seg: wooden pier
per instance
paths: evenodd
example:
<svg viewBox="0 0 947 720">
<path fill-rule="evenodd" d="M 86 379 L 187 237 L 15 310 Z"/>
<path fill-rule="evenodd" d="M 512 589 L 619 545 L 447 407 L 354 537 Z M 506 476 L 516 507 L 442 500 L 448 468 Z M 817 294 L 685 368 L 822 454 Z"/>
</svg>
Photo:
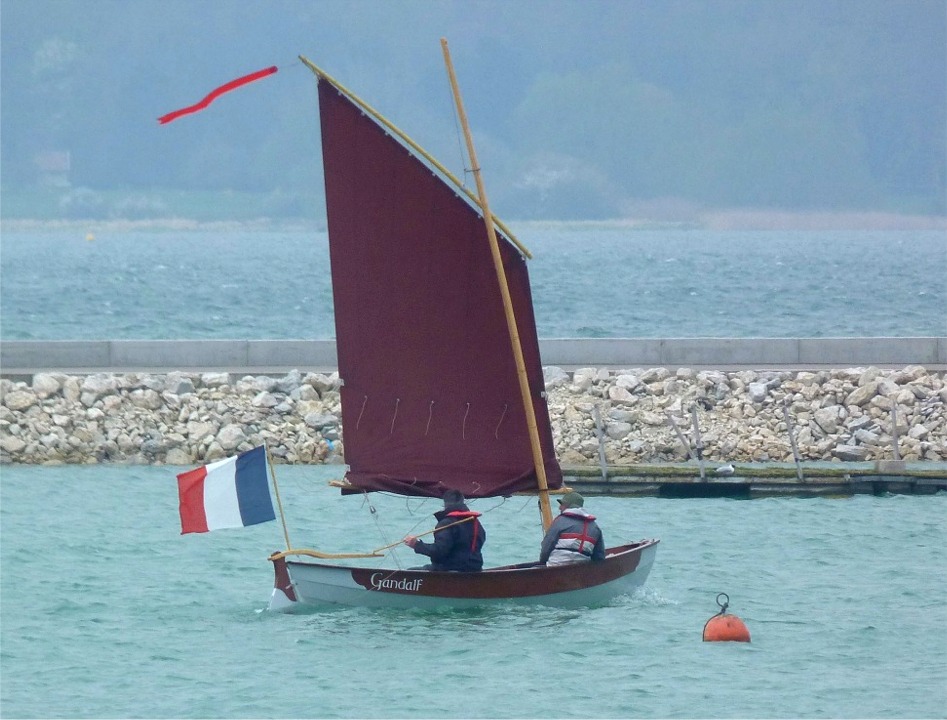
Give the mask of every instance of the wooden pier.
<svg viewBox="0 0 947 720">
<path fill-rule="evenodd" d="M 733 464 L 731 474 L 729 468 L 721 473 L 713 463 L 706 463 L 702 473 L 698 463 L 613 466 L 563 466 L 564 483 L 578 492 L 589 495 L 648 496 L 671 498 L 707 498 L 720 497 L 748 499 L 778 496 L 813 497 L 848 497 L 861 494 L 907 494 L 928 495 L 947 491 L 947 463 L 929 462 L 880 461 L 875 463 L 764 463 Z"/>
</svg>

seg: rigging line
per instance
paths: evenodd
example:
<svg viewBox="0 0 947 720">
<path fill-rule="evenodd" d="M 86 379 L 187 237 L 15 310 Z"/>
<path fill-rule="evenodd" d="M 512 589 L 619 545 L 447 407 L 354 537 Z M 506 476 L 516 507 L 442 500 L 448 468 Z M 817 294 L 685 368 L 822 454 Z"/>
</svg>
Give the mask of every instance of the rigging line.
<svg viewBox="0 0 947 720">
<path fill-rule="evenodd" d="M 383 532 L 379 531 L 386 543 L 385 547 L 394 551 L 390 555 L 394 560 L 399 571 L 404 569 L 400 556 L 396 551 L 401 549 L 403 539 L 396 542 L 389 543 Z M 413 534 L 415 530 L 425 519 L 426 515 L 423 516 L 419 514 L 415 522 L 404 535 L 409 535 Z M 409 502 L 411 498 L 404 495 L 405 506 L 411 516 L 415 515 L 415 511 L 410 506 Z M 423 506 L 429 498 L 421 498 Z M 391 494 L 392 498 L 396 495 Z"/>
<path fill-rule="evenodd" d="M 463 421 L 462 432 L 462 439 L 466 440 L 466 426 L 467 418 L 469 414 L 470 406 L 470 402 L 466 402 L 466 410 Z"/>
<path fill-rule="evenodd" d="M 509 498 L 504 496 L 500 496 L 499 501 L 490 508 L 484 511 L 484 513 L 491 512 L 500 508 L 507 503 Z"/>
<path fill-rule="evenodd" d="M 403 500 L 408 513 L 413 516 L 429 501 L 436 498 L 425 496 L 411 496 L 393 492 L 383 491 L 375 491 L 377 495 L 388 497 L 394 499 Z M 418 500 L 418 504 L 415 508 L 410 503 L 414 500 Z M 412 478 L 412 485 L 417 485 L 417 478 Z"/>
<path fill-rule="evenodd" d="M 367 504 L 378 535 L 386 544 L 389 543 L 390 537 L 385 531 L 381 523 L 380 515 L 372 503 L 368 493 L 369 492 L 362 490 L 363 500 L 363 508 L 365 504 Z M 395 555 L 395 560 L 399 565 L 400 570 L 400 562 Z"/>
<path fill-rule="evenodd" d="M 532 499 L 532 497 L 530 496 L 526 496 L 523 503 L 520 507 L 516 512 L 519 513 L 523 511 L 525 509 Z"/>
<path fill-rule="evenodd" d="M 495 438 L 499 439 L 498 438 L 499 430 L 508 409 L 509 405 L 505 403 L 504 409 L 495 431 Z"/>
<path fill-rule="evenodd" d="M 377 510 L 373 505 L 367 491 L 362 490 L 363 508 L 367 505 L 371 514 L 376 514 Z"/>
<path fill-rule="evenodd" d="M 393 417 L 391 423 L 390 430 L 389 434 L 392 435 L 393 433 L 395 422 L 398 412 L 398 407 L 400 403 L 400 398 L 396 398 L 396 400 Z"/>
<path fill-rule="evenodd" d="M 386 549 L 390 548 L 395 550 L 399 549 L 399 546 L 402 541 L 390 542 L 390 534 L 386 532 L 381 522 L 380 514 L 372 503 L 368 492 L 362 490 L 363 508 L 367 505 L 378 535 L 385 544 Z M 401 559 L 396 552 L 392 552 L 391 555 L 397 565 L 396 569 L 381 572 L 388 572 L 387 576 L 404 569 Z M 416 521 L 407 534 L 411 534 L 424 520 L 424 516 L 419 515 Z M 407 505 L 410 498 L 392 493 L 381 492 L 380 495 L 387 495 L 391 497 L 403 497 Z M 409 513 L 414 515 L 414 512 L 408 507 Z M 422 501 L 426 501 L 431 498 L 422 498 Z"/>
<path fill-rule="evenodd" d="M 451 527 L 476 520 L 476 516 L 469 516 L 446 525 L 439 526 L 414 536 L 417 538 L 443 531 Z M 377 549 L 373 552 L 378 553 L 384 550 L 388 550 L 394 547 L 401 545 L 404 541 L 402 540 Z"/>
<path fill-rule="evenodd" d="M 280 61 L 272 64 L 278 68 L 279 73 L 296 72 L 305 68 L 305 65 L 300 63 L 298 54 L 291 55 L 287 55 L 284 61 Z"/>
<path fill-rule="evenodd" d="M 423 497 L 419 498 L 419 502 L 416 507 L 412 507 L 411 502 L 414 498 L 407 496 L 403 496 L 406 509 L 411 517 L 419 513 L 429 498 Z M 414 478 L 414 482 L 411 484 L 416 484 L 418 478 Z"/>
<path fill-rule="evenodd" d="M 417 527 L 429 516 L 425 514 L 421 515 L 419 512 L 416 522 L 412 525 L 407 534 L 412 534 Z M 408 506 L 408 498 L 405 498 L 406 502 L 405 503 L 408 510 L 411 515 L 415 515 L 415 512 L 411 510 Z M 418 510 L 431 498 L 422 498 L 423 502 L 419 505 Z"/>
<path fill-rule="evenodd" d="M 414 515 L 421 510 L 421 509 L 430 498 L 426 497 L 419 497 L 420 502 L 417 506 L 417 510 L 413 509 L 410 502 L 413 498 L 407 495 L 403 495 L 403 496 L 392 493 L 391 497 L 403 497 L 406 509 L 410 515 Z M 412 478 L 411 487 L 417 486 L 418 482 L 418 478 L 416 476 Z"/>
<path fill-rule="evenodd" d="M 454 122 L 457 145 L 457 151 L 463 171 L 463 187 L 467 188 L 467 179 L 471 172 L 467 165 L 467 158 L 464 149 L 461 129 L 456 106 L 453 100 L 453 96 L 449 78 L 447 76 L 447 82 L 448 96 L 450 100 L 450 105 Z"/>
<path fill-rule="evenodd" d="M 507 502 L 508 498 L 503 496 L 495 496 L 499 498 L 499 501 L 489 508 L 481 510 L 481 515 L 486 515 L 489 513 L 499 509 Z M 468 505 L 472 508 L 474 504 L 478 500 L 484 500 L 487 498 L 476 498 L 468 502 Z"/>
<path fill-rule="evenodd" d="M 364 412 L 366 404 L 367 404 L 368 397 L 366 394 L 364 397 L 362 406 L 357 420 L 355 429 L 358 430 L 362 416 Z"/>
<path fill-rule="evenodd" d="M 298 62 L 298 56 L 287 57 L 286 62 L 281 62 L 276 65 L 281 73 L 296 72 L 305 69 L 305 66 Z"/>
<path fill-rule="evenodd" d="M 389 535 L 385 531 L 380 521 L 378 514 L 374 514 L 373 517 L 377 532 L 382 539 L 386 544 L 389 542 Z"/>
</svg>

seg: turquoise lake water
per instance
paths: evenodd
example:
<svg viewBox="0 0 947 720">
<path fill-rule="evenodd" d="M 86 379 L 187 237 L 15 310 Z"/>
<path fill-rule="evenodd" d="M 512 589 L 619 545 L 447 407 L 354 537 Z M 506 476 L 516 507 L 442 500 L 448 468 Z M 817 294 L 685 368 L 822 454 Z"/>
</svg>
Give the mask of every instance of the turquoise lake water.
<svg viewBox="0 0 947 720">
<path fill-rule="evenodd" d="M 283 616 L 265 611 L 273 581 L 267 554 L 285 546 L 278 523 L 196 536 L 179 534 L 175 474 L 183 468 L 103 466 L 41 467 L 0 467 L 0 717 L 199 718 L 743 717 L 780 718 L 947 717 L 947 494 L 839 499 L 693 500 L 590 498 L 587 507 L 600 518 L 609 545 L 651 536 L 661 538 L 655 567 L 644 590 L 605 607 L 579 611 L 499 607 L 466 612 L 390 612 L 340 608 Z M 641 231 L 593 226 L 529 225 L 515 229 L 537 257 L 529 264 L 540 337 L 736 337 L 923 336 L 947 334 L 947 243 L 942 232 L 773 232 Z M 322 233 L 210 232 L 113 233 L 90 229 L 96 240 L 71 232 L 3 233 L 0 250 L 0 339 L 333 338 L 327 242 Z M 431 527 L 431 502 L 388 497 L 343 498 L 324 484 L 342 468 L 279 467 L 293 545 L 332 551 L 364 551 Z M 522 561 L 537 556 L 540 536 L 535 500 L 476 501 L 488 530 L 487 564 Z M 723 591 L 752 633 L 752 644 L 704 644 L 700 633 Z M 415 556 L 400 549 L 382 565 L 415 564 Z"/>
<path fill-rule="evenodd" d="M 947 331 L 947 238 L 942 231 L 866 232 L 720 232 L 700 230 L 644 231 L 612 226 L 526 223 L 513 228 L 535 257 L 529 265 L 540 338 L 601 337 L 874 337 L 943 336 Z M 0 259 L 0 334 L 3 340 L 124 339 L 248 339 L 331 338 L 335 336 L 325 233 L 311 232 L 99 232 L 92 223 L 93 242 L 86 241 L 86 231 L 3 232 Z"/>
<path fill-rule="evenodd" d="M 382 718 L 678 718 L 701 717 L 804 718 L 947 718 L 947 495 L 747 500 L 590 497 L 586 506 L 599 517 L 609 544 L 645 537 L 661 538 L 656 563 L 644 590 L 604 607 L 584 610 L 502 607 L 460 612 L 399 612 L 333 608 L 286 616 L 265 611 L 273 579 L 266 555 L 285 546 L 278 522 L 202 535 L 180 535 L 175 474 L 183 468 L 103 466 L 39 467 L 3 466 L 0 473 L 0 710 L 3 718 L 251 718 L 255 717 Z M 341 467 L 277 467 L 292 545 L 335 551 L 370 549 L 430 527 L 437 502 L 381 496 L 344 498 L 325 484 Z M 488 565 L 531 558 L 538 553 L 540 534 L 535 499 L 476 500 L 489 536 L 485 551 Z M 746 621 L 752 643 L 701 643 L 702 626 L 717 610 L 718 592 L 729 593 L 731 611 Z M 400 549 L 381 564 L 412 564 L 414 556 Z"/>
</svg>

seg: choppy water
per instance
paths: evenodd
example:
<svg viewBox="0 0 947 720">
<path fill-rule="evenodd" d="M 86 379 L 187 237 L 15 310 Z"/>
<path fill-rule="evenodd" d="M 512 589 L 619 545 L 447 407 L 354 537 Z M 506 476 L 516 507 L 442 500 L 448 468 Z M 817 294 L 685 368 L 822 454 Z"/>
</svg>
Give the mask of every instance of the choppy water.
<svg viewBox="0 0 947 720">
<path fill-rule="evenodd" d="M 579 611 L 507 607 L 461 612 L 391 612 L 343 608 L 285 616 L 264 611 L 272 583 L 267 554 L 284 546 L 278 523 L 200 535 L 179 536 L 175 474 L 181 468 L 101 466 L 39 467 L 3 466 L 0 487 L 0 714 L 4 717 L 334 717 L 383 718 L 554 717 L 583 718 L 644 717 L 864 718 L 947 717 L 947 523 L 947 494 L 840 499 L 688 500 L 590 498 L 587 505 L 600 519 L 610 543 L 643 537 L 661 537 L 656 563 L 645 591 L 602 608 Z M 360 498 L 341 497 L 324 483 L 338 468 L 278 467 L 293 544 L 326 550 L 367 549 L 430 526 L 431 502 L 375 496 L 374 515 Z M 538 551 L 539 534 L 535 500 L 477 501 L 489 534 L 486 555 L 490 564 L 531 557 Z M 702 624 L 718 610 L 713 599 L 723 590 L 752 633 L 752 644 L 701 643 Z"/>
<path fill-rule="evenodd" d="M 941 336 L 947 332 L 947 238 L 939 231 L 869 232 L 717 232 L 696 230 L 638 231 L 617 227 L 527 223 L 515 229 L 536 257 L 530 264 L 539 337 L 766 337 Z M 1 339 L 247 339 L 333 338 L 334 331 L 326 236 L 322 233 L 206 232 L 95 233 L 94 242 L 85 241 L 85 232 L 3 233 L 0 251 L 0 332 Z"/>
</svg>

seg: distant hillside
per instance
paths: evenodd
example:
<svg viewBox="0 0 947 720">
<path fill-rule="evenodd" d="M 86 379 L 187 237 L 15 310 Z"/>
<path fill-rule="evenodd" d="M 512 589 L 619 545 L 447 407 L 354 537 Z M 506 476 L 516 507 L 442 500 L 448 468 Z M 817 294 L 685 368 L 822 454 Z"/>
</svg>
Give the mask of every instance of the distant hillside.
<svg viewBox="0 0 947 720">
<path fill-rule="evenodd" d="M 462 177 L 464 164 L 437 39 L 449 37 L 493 207 L 500 216 L 526 219 L 582 219 L 701 216 L 726 208 L 766 208 L 796 213 L 863 212 L 933 216 L 947 215 L 947 5 L 941 0 L 802 0 L 787 2 L 677 0 L 465 2 L 324 0 L 288 0 L 277 3 L 193 2 L 186 0 L 5 0 L 0 7 L 0 152 L 4 215 L 156 217 L 183 214 L 193 217 L 321 217 L 322 180 L 314 79 L 295 57 L 305 53 L 397 123 Z M 218 84 L 275 63 L 278 74 L 219 100 L 205 112 L 159 127 L 157 116 L 198 100 Z"/>
</svg>

